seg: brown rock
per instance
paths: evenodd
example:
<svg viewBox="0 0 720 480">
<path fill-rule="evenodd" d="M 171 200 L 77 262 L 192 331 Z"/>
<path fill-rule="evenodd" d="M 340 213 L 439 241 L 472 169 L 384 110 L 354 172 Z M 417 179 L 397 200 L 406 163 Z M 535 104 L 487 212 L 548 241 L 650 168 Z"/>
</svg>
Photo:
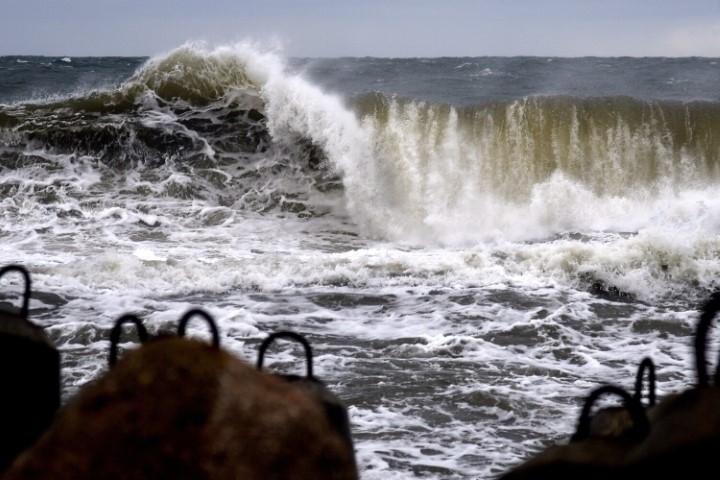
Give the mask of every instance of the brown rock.
<svg viewBox="0 0 720 480">
<path fill-rule="evenodd" d="M 625 466 L 628 458 L 640 442 L 646 437 L 648 429 L 648 421 L 638 398 L 631 395 L 620 387 L 609 385 L 605 385 L 594 390 L 585 401 L 576 432 L 567 444 L 552 445 L 501 476 L 501 480 L 523 480 L 551 478 L 555 480 L 566 479 L 616 479 L 625 478 Z M 593 416 L 591 413 L 593 405 L 599 397 L 608 394 L 618 395 L 624 400 L 622 407 L 605 408 Z"/>
<path fill-rule="evenodd" d="M 637 475 L 667 478 L 668 475 L 685 475 L 689 468 L 706 471 L 716 466 L 716 455 L 720 446 L 720 388 L 715 386 L 692 388 L 678 394 L 669 396 L 658 404 L 653 414 L 650 434 L 629 458 L 628 470 L 633 476 Z"/>
<path fill-rule="evenodd" d="M 34 479 L 72 480 L 95 479 L 214 479 L 272 480 L 277 479 L 358 479 L 353 451 L 329 421 L 320 402 L 310 394 L 272 375 L 261 372 L 219 348 L 191 339 L 169 337 L 149 340 L 141 347 L 124 355 L 108 373 L 87 385 L 61 410 L 49 431 L 14 463 L 3 480 Z"/>
</svg>

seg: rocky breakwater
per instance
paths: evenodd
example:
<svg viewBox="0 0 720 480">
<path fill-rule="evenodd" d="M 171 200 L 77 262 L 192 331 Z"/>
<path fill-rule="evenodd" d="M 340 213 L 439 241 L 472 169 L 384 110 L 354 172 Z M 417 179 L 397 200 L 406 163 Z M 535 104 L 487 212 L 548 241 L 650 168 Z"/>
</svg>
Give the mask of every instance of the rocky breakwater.
<svg viewBox="0 0 720 480">
<path fill-rule="evenodd" d="M 356 480 L 358 475 L 353 448 L 345 427 L 327 414 L 327 405 L 311 390 L 250 365 L 219 347 L 214 325 L 215 340 L 212 344 L 178 335 L 149 337 L 137 319 L 142 346 L 124 353 L 116 362 L 117 350 L 111 351 L 111 369 L 88 384 L 60 409 L 52 425 L 34 445 L 19 456 L 2 480 L 37 479 L 175 479 L 264 479 L 309 479 Z"/>
</svg>

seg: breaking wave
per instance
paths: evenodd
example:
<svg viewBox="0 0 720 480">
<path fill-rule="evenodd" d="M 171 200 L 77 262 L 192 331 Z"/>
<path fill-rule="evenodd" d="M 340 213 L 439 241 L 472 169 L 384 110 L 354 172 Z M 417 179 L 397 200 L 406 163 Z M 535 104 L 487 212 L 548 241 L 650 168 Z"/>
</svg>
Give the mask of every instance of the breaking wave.
<svg viewBox="0 0 720 480">
<path fill-rule="evenodd" d="M 683 224 L 696 227 L 720 217 L 719 195 L 720 105 L 712 102 L 649 101 L 623 97 L 583 98 L 560 96 L 533 96 L 507 101 L 458 107 L 376 93 L 343 98 L 323 91 L 287 68 L 281 57 L 244 44 L 209 49 L 191 43 L 148 61 L 117 88 L 57 99 L 0 106 L 0 165 L 15 172 L 3 181 L 2 191 L 29 196 L 53 190 L 53 196 L 86 190 L 90 171 L 97 179 L 92 188 L 108 193 L 206 199 L 222 205 L 261 211 L 283 211 L 312 216 L 346 209 L 366 236 L 419 244 L 469 244 L 497 239 L 529 240 L 576 232 L 635 232 L 650 226 Z"/>
</svg>

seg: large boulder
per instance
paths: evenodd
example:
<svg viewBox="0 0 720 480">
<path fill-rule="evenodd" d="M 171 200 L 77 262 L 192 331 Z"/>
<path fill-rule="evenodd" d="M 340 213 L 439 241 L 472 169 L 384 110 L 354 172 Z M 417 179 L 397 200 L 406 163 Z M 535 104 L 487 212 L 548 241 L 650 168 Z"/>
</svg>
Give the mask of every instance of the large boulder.
<svg viewBox="0 0 720 480">
<path fill-rule="evenodd" d="M 0 277 L 12 272 L 21 274 L 25 283 L 23 303 L 18 311 L 3 308 L 0 312 L 0 384 L 2 388 L 0 395 L 0 474 L 11 464 L 20 453 L 31 446 L 50 425 L 60 405 L 61 396 L 60 373 L 60 354 L 42 328 L 28 319 L 31 290 L 30 275 L 24 267 L 17 265 L 9 265 L 0 269 Z"/>
<path fill-rule="evenodd" d="M 171 336 L 147 340 L 141 347 L 127 353 L 105 374 L 87 385 L 60 410 L 53 425 L 39 441 L 17 459 L 2 480 L 37 479 L 69 480 L 98 479 L 197 479 L 290 480 L 323 479 L 354 480 L 358 478 L 354 452 L 341 432 L 333 426 L 320 401 L 305 389 L 296 387 L 276 376 L 258 370 L 220 348 L 192 339 Z"/>
</svg>

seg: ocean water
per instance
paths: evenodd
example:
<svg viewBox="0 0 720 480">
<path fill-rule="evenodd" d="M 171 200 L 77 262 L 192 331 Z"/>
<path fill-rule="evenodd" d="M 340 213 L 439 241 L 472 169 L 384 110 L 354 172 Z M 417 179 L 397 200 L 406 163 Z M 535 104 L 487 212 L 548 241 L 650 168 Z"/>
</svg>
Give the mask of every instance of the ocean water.
<svg viewBox="0 0 720 480">
<path fill-rule="evenodd" d="M 31 320 L 44 326 L 62 354 L 63 401 L 107 368 L 110 328 L 123 313 L 141 315 L 151 333 L 176 329 L 178 319 L 190 308 L 205 308 L 218 321 L 222 347 L 253 363 L 263 337 L 284 328 L 304 334 L 314 347 L 316 372 L 348 405 L 362 479 L 493 479 L 550 443 L 566 441 L 574 431 L 584 399 L 595 387 L 611 382 L 632 390 L 638 362 L 649 355 L 657 366 L 658 396 L 684 389 L 695 381 L 691 342 L 699 303 L 718 287 L 720 249 L 720 60 L 709 58 L 571 58 L 509 57 L 380 59 L 376 58 L 297 59 L 242 43 L 217 47 L 189 44 L 153 58 L 0 57 L 0 254 L 4 262 L 26 265 L 32 276 Z M 267 354 L 265 366 L 284 372 L 304 372 L 300 346 L 283 342 Z M 20 280 L 9 275 L 0 282 L 0 307 L 19 305 Z M 189 326 L 191 335 L 210 338 L 200 321 Z M 137 346 L 129 336 L 122 349 Z"/>
</svg>

